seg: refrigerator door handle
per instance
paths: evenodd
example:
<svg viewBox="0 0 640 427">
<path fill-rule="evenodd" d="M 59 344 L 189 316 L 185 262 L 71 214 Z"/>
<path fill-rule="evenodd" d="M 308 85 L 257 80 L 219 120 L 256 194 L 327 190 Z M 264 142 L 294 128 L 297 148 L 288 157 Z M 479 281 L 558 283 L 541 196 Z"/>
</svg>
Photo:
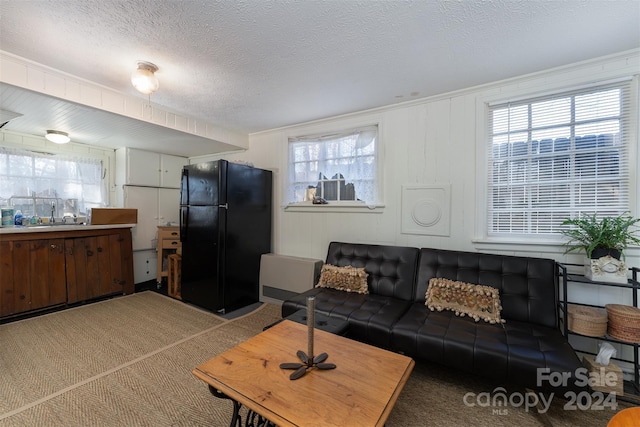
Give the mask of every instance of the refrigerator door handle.
<svg viewBox="0 0 640 427">
<path fill-rule="evenodd" d="M 187 242 L 188 231 L 188 214 L 189 206 L 185 206 L 181 208 L 180 227 L 180 241 L 183 242 Z"/>
<path fill-rule="evenodd" d="M 181 205 L 185 205 L 189 204 L 189 187 L 188 170 L 185 168 L 182 169 L 181 184 L 181 196 L 180 203 Z"/>
</svg>

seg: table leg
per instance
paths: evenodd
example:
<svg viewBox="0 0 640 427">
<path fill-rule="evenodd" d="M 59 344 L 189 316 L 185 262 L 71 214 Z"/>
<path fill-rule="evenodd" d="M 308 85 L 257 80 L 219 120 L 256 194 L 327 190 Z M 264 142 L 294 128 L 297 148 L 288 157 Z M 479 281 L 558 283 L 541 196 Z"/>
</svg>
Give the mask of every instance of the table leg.
<svg viewBox="0 0 640 427">
<path fill-rule="evenodd" d="M 231 400 L 234 408 L 230 427 L 242 427 L 242 419 L 239 413 L 242 405 L 238 402 L 211 386 L 209 386 L 209 390 L 214 396 L 218 398 Z M 245 422 L 244 427 L 277 427 L 276 425 L 252 410 L 249 409 L 247 415 Z"/>
<path fill-rule="evenodd" d="M 230 400 L 233 404 L 233 413 L 231 422 L 229 427 L 242 427 L 242 420 L 239 412 L 242 405 L 238 402 L 219 391 L 213 387 L 209 385 L 209 391 L 216 397 L 222 399 L 226 399 Z"/>
<path fill-rule="evenodd" d="M 255 412 L 249 409 L 247 416 L 245 427 L 278 427 L 271 422 Z"/>
</svg>

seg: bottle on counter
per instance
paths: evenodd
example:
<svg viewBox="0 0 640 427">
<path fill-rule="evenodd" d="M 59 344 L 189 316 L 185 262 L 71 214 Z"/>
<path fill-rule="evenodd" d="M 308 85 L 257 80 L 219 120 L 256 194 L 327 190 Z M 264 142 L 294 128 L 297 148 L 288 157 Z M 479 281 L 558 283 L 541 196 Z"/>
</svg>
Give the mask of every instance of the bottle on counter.
<svg viewBox="0 0 640 427">
<path fill-rule="evenodd" d="M 14 225 L 17 225 L 21 226 L 22 225 L 23 215 L 21 211 L 22 210 L 17 210 L 14 217 Z"/>
</svg>

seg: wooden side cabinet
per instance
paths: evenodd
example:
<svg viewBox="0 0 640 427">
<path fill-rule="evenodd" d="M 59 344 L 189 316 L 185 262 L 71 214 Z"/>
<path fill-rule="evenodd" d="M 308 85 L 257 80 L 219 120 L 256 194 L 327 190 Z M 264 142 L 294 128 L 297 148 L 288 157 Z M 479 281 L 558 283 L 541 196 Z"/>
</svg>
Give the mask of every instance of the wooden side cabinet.
<svg viewBox="0 0 640 427">
<path fill-rule="evenodd" d="M 181 249 L 180 234 L 179 227 L 173 226 L 159 226 L 157 234 L 157 254 L 158 258 L 157 263 L 157 283 L 161 285 L 163 277 L 168 277 L 168 273 L 169 265 L 168 256 L 176 253 L 181 254 Z"/>
<path fill-rule="evenodd" d="M 87 229 L 70 231 L 4 234 L 0 235 L 0 318 L 57 306 L 74 303 L 108 295 L 123 293 L 134 293 L 132 243 L 130 228 Z"/>
</svg>

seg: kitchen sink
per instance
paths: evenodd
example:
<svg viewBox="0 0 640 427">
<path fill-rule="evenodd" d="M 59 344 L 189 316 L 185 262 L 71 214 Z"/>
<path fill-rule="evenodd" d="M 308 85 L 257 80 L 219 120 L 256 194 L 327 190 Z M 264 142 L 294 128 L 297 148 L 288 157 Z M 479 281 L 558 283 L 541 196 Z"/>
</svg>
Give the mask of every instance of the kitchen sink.
<svg viewBox="0 0 640 427">
<path fill-rule="evenodd" d="M 83 226 L 87 224 L 83 223 L 65 223 L 59 222 L 61 223 L 52 223 L 42 224 L 32 225 L 20 226 L 24 228 L 34 229 L 45 228 L 49 228 L 65 226 Z"/>
</svg>

